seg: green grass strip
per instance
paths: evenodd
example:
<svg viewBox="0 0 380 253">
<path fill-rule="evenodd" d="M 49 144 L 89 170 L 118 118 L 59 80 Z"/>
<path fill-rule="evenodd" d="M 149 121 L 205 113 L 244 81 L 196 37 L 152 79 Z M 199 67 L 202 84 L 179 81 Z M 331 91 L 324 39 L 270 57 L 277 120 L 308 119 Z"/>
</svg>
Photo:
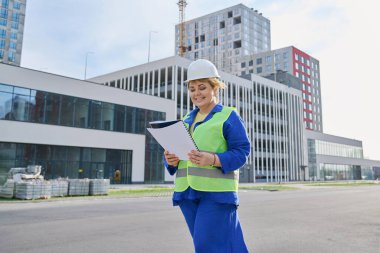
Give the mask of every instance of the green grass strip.
<svg viewBox="0 0 380 253">
<path fill-rule="evenodd" d="M 317 183 L 303 184 L 306 186 L 334 186 L 341 187 L 341 186 L 345 187 L 350 186 L 348 187 L 363 186 L 380 186 L 380 184 L 373 182 L 356 182 L 358 181 L 352 182 L 349 181 L 345 182 L 321 182 Z"/>
<path fill-rule="evenodd" d="M 299 188 L 291 186 L 279 185 L 264 185 L 260 186 L 240 186 L 239 189 L 250 190 L 258 190 L 275 191 L 279 191 L 294 190 L 298 190 Z"/>
<path fill-rule="evenodd" d="M 123 197 L 152 196 L 165 196 L 170 195 L 172 194 L 174 189 L 172 188 L 168 188 L 152 187 L 150 188 L 129 189 L 110 189 L 108 196 L 115 197 Z"/>
</svg>

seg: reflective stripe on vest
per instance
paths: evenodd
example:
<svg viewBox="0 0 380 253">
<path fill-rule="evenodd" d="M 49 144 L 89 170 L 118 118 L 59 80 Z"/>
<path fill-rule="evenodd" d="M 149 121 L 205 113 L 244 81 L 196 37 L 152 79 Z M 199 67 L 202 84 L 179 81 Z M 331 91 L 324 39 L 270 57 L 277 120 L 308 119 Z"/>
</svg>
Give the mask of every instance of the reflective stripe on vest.
<svg viewBox="0 0 380 253">
<path fill-rule="evenodd" d="M 218 168 L 211 166 L 198 166 L 188 161 L 180 161 L 176 175 L 175 186 L 175 192 L 181 192 L 186 190 L 189 186 L 196 190 L 203 191 L 221 192 L 226 191 L 232 191 L 236 192 L 238 187 L 239 171 L 237 170 L 225 174 Z M 213 153 L 222 153 L 227 151 L 227 143 L 223 135 L 223 125 L 234 109 L 229 107 L 223 107 L 221 112 L 214 113 L 213 117 L 203 123 L 198 125 L 193 134 L 193 138 L 200 150 Z"/>
<path fill-rule="evenodd" d="M 181 169 L 177 170 L 176 177 L 186 177 L 187 175 L 187 170 L 191 176 L 199 176 L 211 178 L 234 179 L 235 179 L 239 176 L 235 175 L 236 174 L 232 172 L 225 174 L 224 174 L 218 169 L 214 170 L 216 169 L 209 170 L 211 169 L 206 169 L 194 167 L 190 167 L 187 169 Z"/>
</svg>

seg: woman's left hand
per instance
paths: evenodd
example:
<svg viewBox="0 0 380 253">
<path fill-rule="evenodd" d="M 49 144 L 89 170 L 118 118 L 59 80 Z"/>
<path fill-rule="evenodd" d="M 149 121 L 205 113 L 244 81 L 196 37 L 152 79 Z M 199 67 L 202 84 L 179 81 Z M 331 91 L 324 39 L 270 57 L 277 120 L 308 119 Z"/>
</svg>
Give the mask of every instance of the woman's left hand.
<svg viewBox="0 0 380 253">
<path fill-rule="evenodd" d="M 189 161 L 200 166 L 211 166 L 214 162 L 214 154 L 212 153 L 204 152 L 193 150 L 189 153 L 188 154 Z"/>
</svg>

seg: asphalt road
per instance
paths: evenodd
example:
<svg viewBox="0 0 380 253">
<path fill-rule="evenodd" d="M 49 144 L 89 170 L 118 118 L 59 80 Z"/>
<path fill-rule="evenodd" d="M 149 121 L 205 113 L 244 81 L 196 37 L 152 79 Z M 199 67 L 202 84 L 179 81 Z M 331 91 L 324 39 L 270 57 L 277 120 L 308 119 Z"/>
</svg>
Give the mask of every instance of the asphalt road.
<svg viewBox="0 0 380 253">
<path fill-rule="evenodd" d="M 0 203 L 0 253 L 61 253 L 65 252 L 76 253 L 111 253 L 115 252 L 132 253 L 148 252 L 161 253 L 179 253 L 194 252 L 191 239 L 179 208 L 172 207 L 170 197 L 145 198 L 138 198 L 56 201 L 33 203 Z M 239 213 L 248 246 L 251 252 L 260 253 L 380 253 L 380 186 L 361 186 L 342 188 L 310 188 L 294 191 L 273 192 L 252 190 L 240 192 L 241 202 Z"/>
</svg>

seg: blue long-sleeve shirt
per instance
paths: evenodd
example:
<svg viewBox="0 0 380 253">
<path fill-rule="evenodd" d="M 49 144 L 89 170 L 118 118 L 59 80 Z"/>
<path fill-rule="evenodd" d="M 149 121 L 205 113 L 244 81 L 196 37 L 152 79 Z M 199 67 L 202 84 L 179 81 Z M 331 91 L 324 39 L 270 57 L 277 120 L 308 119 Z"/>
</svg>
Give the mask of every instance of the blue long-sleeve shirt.
<svg viewBox="0 0 380 253">
<path fill-rule="evenodd" d="M 225 173 L 238 169 L 244 165 L 250 152 L 250 143 L 242 120 L 238 114 L 233 110 L 228 119 L 223 123 L 223 135 L 227 143 L 227 151 L 223 153 L 217 153 L 222 166 L 220 169 Z M 207 192 L 194 190 L 190 187 L 182 192 L 174 192 L 173 197 L 173 205 L 178 205 L 183 199 L 190 199 L 194 200 L 199 199 L 208 199 L 220 203 L 225 203 L 239 205 L 239 199 L 236 192 Z M 203 123 L 212 118 L 214 114 L 221 111 L 223 107 L 221 104 L 217 104 L 204 120 L 195 124 L 194 131 L 198 125 Z M 190 112 L 188 117 L 184 120 L 190 126 L 192 125 L 199 109 L 197 108 Z M 164 163 L 170 175 L 174 175 L 178 168 L 167 164 L 166 160 L 164 158 Z"/>
</svg>

